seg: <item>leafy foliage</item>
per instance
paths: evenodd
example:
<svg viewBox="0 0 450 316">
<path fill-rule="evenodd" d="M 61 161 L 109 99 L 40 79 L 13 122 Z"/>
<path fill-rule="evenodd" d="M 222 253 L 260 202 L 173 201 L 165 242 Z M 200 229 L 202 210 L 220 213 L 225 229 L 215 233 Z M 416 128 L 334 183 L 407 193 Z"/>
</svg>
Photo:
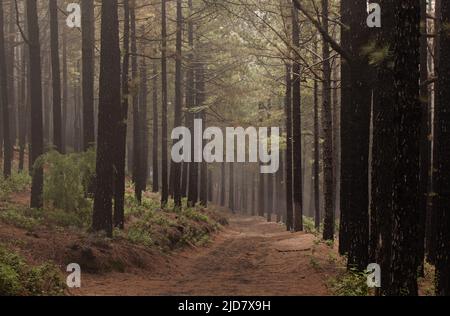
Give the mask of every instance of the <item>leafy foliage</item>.
<svg viewBox="0 0 450 316">
<path fill-rule="evenodd" d="M 24 191 L 31 183 L 31 177 L 25 172 L 18 172 L 16 173 L 12 173 L 10 178 L 5 179 L 0 176 L 0 200 L 4 201 L 7 200 L 11 193 Z"/>
<path fill-rule="evenodd" d="M 63 294 L 65 287 L 59 271 L 56 266 L 49 263 L 47 263 L 37 266 L 28 266 L 22 257 L 0 245 L 0 296 L 35 295 L 47 295 L 54 296 Z"/>
<path fill-rule="evenodd" d="M 127 225 L 125 231 L 115 230 L 115 237 L 124 238 L 132 243 L 142 245 L 146 247 L 156 247 L 164 251 L 177 248 L 186 245 L 197 245 L 206 243 L 209 239 L 209 235 L 213 232 L 219 229 L 222 223 L 226 224 L 226 220 L 219 218 L 214 218 L 204 209 L 200 207 L 188 208 L 181 210 L 174 210 L 170 207 L 165 211 L 160 209 L 159 199 L 146 196 L 144 195 L 141 206 L 137 203 L 131 190 L 127 190 L 125 197 L 126 203 L 125 213 Z"/>
<path fill-rule="evenodd" d="M 86 152 L 63 155 L 55 151 L 52 151 L 40 157 L 37 161 L 35 166 L 43 166 L 45 171 L 44 190 L 44 199 L 48 206 L 64 211 L 65 215 L 58 212 L 52 214 L 59 222 L 70 221 L 74 221 L 79 223 L 84 223 L 88 222 L 90 217 L 91 201 L 89 198 L 89 189 L 93 182 L 95 173 L 95 151 L 92 149 Z M 60 217 L 64 215 L 66 218 Z"/>
<path fill-rule="evenodd" d="M 331 280 L 330 284 L 334 294 L 340 296 L 369 296 L 369 289 L 367 285 L 367 274 L 356 270 L 350 270 L 339 276 Z"/>
</svg>

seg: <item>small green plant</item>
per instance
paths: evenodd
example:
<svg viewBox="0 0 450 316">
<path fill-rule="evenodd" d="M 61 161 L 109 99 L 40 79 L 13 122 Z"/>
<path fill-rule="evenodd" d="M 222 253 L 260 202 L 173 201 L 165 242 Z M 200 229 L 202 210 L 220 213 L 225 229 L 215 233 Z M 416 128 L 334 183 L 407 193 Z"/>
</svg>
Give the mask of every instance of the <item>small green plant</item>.
<svg viewBox="0 0 450 316">
<path fill-rule="evenodd" d="M 40 157 L 35 163 L 35 167 L 43 167 L 45 171 L 44 176 L 44 199 L 46 206 L 46 216 L 50 222 L 59 226 L 66 227 L 70 226 L 82 228 L 90 226 L 92 203 L 90 196 L 91 187 L 95 177 L 95 151 L 91 149 L 86 152 L 63 155 L 55 151 L 51 151 Z"/>
<path fill-rule="evenodd" d="M 352 269 L 348 271 L 335 278 L 330 280 L 331 287 L 334 294 L 340 296 L 369 296 L 369 289 L 367 285 L 367 273 Z"/>
<path fill-rule="evenodd" d="M 188 208 L 184 210 L 183 209 L 182 215 L 189 219 L 199 222 L 209 223 L 209 218 L 206 214 L 202 213 L 197 210 L 193 208 Z"/>
<path fill-rule="evenodd" d="M 14 208 L 9 209 L 0 211 L 0 220 L 7 224 L 15 226 L 19 228 L 25 229 L 30 231 L 36 228 L 42 221 L 38 218 L 27 216 L 22 210 Z"/>
<path fill-rule="evenodd" d="M 31 178 L 27 172 L 13 172 L 10 177 L 6 179 L 0 176 L 0 200 L 6 201 L 12 192 L 21 192 L 25 190 L 31 183 Z"/>
<path fill-rule="evenodd" d="M 130 242 L 148 247 L 150 247 L 154 245 L 153 240 L 152 240 L 150 231 L 145 227 L 143 227 L 139 225 L 134 225 L 128 229 L 126 237 Z"/>
<path fill-rule="evenodd" d="M 303 221 L 304 231 L 308 233 L 316 233 L 315 223 L 313 218 L 305 216 L 303 216 Z"/>
<path fill-rule="evenodd" d="M 53 264 L 47 263 L 37 266 L 29 266 L 22 257 L 0 245 L 0 296 L 35 295 L 33 296 L 47 295 L 52 296 L 64 294 L 65 285 L 61 278 L 59 270 Z"/>
</svg>

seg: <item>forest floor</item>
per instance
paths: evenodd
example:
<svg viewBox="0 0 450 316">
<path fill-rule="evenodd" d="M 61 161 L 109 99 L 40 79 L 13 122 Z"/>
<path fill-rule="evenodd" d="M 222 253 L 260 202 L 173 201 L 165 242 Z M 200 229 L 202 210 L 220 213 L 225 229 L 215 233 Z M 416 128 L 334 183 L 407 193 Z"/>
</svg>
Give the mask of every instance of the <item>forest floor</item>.
<svg viewBox="0 0 450 316">
<path fill-rule="evenodd" d="M 48 262 L 55 265 L 61 272 L 62 281 L 67 277 L 66 264 L 77 263 L 81 266 L 81 289 L 64 290 L 66 295 L 190 295 L 195 296 L 218 295 L 230 296 L 241 295 L 332 295 L 331 281 L 346 271 L 343 259 L 338 255 L 336 244 L 322 242 L 319 237 L 311 233 L 301 232 L 295 233 L 287 232 L 282 223 L 268 222 L 265 218 L 231 214 L 229 210 L 212 205 L 208 210 L 187 210 L 183 213 L 170 213 L 155 209 L 151 204 L 159 202 L 159 197 L 149 194 L 146 205 L 150 205 L 148 210 L 134 207 L 128 213 L 128 236 L 121 234 L 111 239 L 72 227 L 59 225 L 70 213 L 54 213 L 49 209 L 35 211 L 29 210 L 29 186 L 10 193 L 0 201 L 0 245 L 20 255 L 30 266 L 37 266 Z M 146 246 L 146 239 L 139 235 L 138 243 L 134 242 L 129 233 L 141 232 L 141 228 L 150 230 L 153 245 Z M 56 215 L 57 225 L 50 224 Z"/>
<path fill-rule="evenodd" d="M 143 296 L 150 295 L 175 295 L 198 296 L 218 295 L 229 296 L 258 296 L 273 295 L 277 296 L 328 295 L 368 295 L 365 276 L 346 273 L 345 259 L 337 254 L 338 243 L 322 242 L 319 235 L 305 232 L 288 233 L 282 223 L 268 222 L 265 218 L 231 214 L 228 210 L 212 205 L 209 209 L 193 215 L 207 214 L 213 223 L 223 223 L 213 226 L 186 219 L 186 215 L 152 211 L 152 217 L 140 218 L 156 230 L 151 232 L 156 241 L 162 241 L 165 247 L 135 243 L 121 235 L 110 239 L 74 228 L 44 225 L 30 217 L 26 206 L 29 202 L 29 190 L 11 194 L 7 202 L 0 202 L 0 254 L 6 248 L 22 256 L 27 264 L 35 266 L 47 263 L 54 264 L 63 281 L 67 277 L 66 265 L 73 262 L 81 265 L 81 289 L 65 289 L 64 294 L 77 296 L 88 295 L 100 296 L 131 295 Z M 427 264 L 425 278 L 420 278 L 420 293 L 425 296 L 433 293 L 433 269 Z M 133 227 L 134 215 L 130 215 L 129 226 Z M 200 233 L 201 238 L 193 238 L 192 232 Z M 173 226 L 158 226 L 166 222 Z M 43 276 L 43 288 L 47 282 Z M 185 231 L 180 235 L 180 228 Z M 174 248 L 167 247 L 173 243 Z"/>
<path fill-rule="evenodd" d="M 83 275 L 81 289 L 70 291 L 74 295 L 192 295 L 196 296 L 221 295 L 331 295 L 328 285 L 330 278 L 335 277 L 343 268 L 333 247 L 317 241 L 313 234 L 286 232 L 284 226 L 274 223 L 268 223 L 262 218 L 233 215 L 229 217 L 229 225 L 216 235 L 207 246 L 189 248 L 169 255 L 152 267 L 152 271 L 142 270 L 131 273 L 116 273 Z"/>
</svg>

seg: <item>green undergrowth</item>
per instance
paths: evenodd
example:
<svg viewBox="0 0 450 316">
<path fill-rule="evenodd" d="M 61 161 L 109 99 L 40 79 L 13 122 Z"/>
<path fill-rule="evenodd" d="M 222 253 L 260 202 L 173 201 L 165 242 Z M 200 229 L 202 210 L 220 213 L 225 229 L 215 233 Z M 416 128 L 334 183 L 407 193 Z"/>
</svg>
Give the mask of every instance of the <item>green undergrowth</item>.
<svg viewBox="0 0 450 316">
<path fill-rule="evenodd" d="M 46 263 L 36 266 L 29 265 L 21 256 L 0 245 L 0 296 L 54 296 L 63 295 L 65 288 L 59 269 L 51 263 Z"/>
<path fill-rule="evenodd" d="M 160 207 L 158 196 L 152 197 L 144 196 L 141 206 L 138 204 L 133 195 L 127 189 L 125 215 L 127 224 L 125 231 L 115 230 L 115 238 L 124 238 L 133 243 L 143 245 L 149 247 L 156 247 L 162 251 L 166 251 L 189 245 L 202 245 L 208 243 L 210 239 L 210 235 L 218 230 L 222 225 L 226 225 L 227 223 L 225 218 L 213 212 L 199 206 L 177 210 L 173 208 L 173 201 L 169 201 L 167 208 L 163 210 Z"/>
<path fill-rule="evenodd" d="M 336 277 L 331 279 L 329 283 L 332 291 L 334 295 L 341 296 L 366 296 L 370 295 L 370 291 L 367 285 L 367 273 L 354 270 L 349 270 L 341 274 Z"/>
<path fill-rule="evenodd" d="M 44 209 L 31 209 L 26 205 L 14 202 L 9 198 L 5 198 L 0 210 L 0 221 L 24 229 L 31 231 L 43 228 L 70 228 L 86 234 L 90 232 L 92 213 L 92 186 L 95 175 L 95 152 L 91 150 L 87 152 L 62 155 L 55 151 L 50 151 L 38 159 L 34 167 L 42 167 L 44 171 Z M 124 231 L 115 230 L 114 237 L 124 239 L 134 244 L 158 248 L 164 251 L 181 247 L 185 245 L 200 245 L 208 242 L 211 234 L 218 230 L 221 225 L 227 224 L 225 218 L 217 213 L 201 207 L 184 208 L 180 210 L 175 209 L 171 199 L 166 208 L 161 210 L 160 203 L 160 197 L 156 194 L 144 193 L 141 205 L 135 200 L 133 183 L 126 181 L 125 206 L 126 226 Z M 9 180 L 1 180 L 0 185 L 4 192 L 11 193 L 24 191 L 30 185 L 30 177 L 25 173 L 13 175 Z M 182 205 L 188 205 L 185 199 Z"/>
<path fill-rule="evenodd" d="M 1 176 L 0 179 L 0 201 L 7 201 L 12 193 L 18 192 L 22 192 L 30 186 L 31 182 L 31 178 L 27 172 L 13 172 L 10 177 L 6 179 Z"/>
</svg>

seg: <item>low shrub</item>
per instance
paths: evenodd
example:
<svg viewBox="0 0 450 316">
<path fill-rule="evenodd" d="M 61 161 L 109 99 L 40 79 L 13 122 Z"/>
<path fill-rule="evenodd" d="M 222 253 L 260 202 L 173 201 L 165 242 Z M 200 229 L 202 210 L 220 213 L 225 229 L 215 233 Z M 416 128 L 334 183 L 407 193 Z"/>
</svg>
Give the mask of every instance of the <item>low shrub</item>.
<svg viewBox="0 0 450 316">
<path fill-rule="evenodd" d="M 22 257 L 0 245 L 0 296 L 25 296 L 29 295 L 36 296 L 42 296 L 40 295 L 51 296 L 62 295 L 66 286 L 62 280 L 60 272 L 57 267 L 52 264 L 47 263 L 37 266 L 29 266 Z"/>
<path fill-rule="evenodd" d="M 10 177 L 6 179 L 0 176 L 0 200 L 5 201 L 8 199 L 11 193 L 24 191 L 26 188 L 30 186 L 31 182 L 31 178 L 27 172 L 13 172 Z"/>
<path fill-rule="evenodd" d="M 367 273 L 354 270 L 349 270 L 335 278 L 330 281 L 331 288 L 334 294 L 340 296 L 369 296 L 369 289 L 367 285 Z"/>
</svg>

